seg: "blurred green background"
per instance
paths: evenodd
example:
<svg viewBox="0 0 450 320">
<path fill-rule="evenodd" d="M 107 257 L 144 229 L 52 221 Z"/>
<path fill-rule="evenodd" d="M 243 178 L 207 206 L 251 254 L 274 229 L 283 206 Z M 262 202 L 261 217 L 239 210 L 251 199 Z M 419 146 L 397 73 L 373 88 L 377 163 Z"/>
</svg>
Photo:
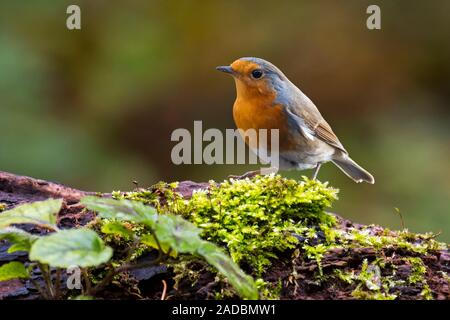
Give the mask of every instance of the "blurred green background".
<svg viewBox="0 0 450 320">
<path fill-rule="evenodd" d="M 177 128 L 193 129 L 193 120 L 203 120 L 204 128 L 234 128 L 231 109 L 235 96 L 234 81 L 215 70 L 215 66 L 227 64 L 242 56 L 258 56 L 273 62 L 314 101 L 355 160 L 375 175 L 376 185 L 355 184 L 331 164 L 325 165 L 318 177 L 341 189 L 340 199 L 333 210 L 354 221 L 400 228 L 401 223 L 393 208 L 398 207 L 403 214 L 406 226 L 413 231 L 442 231 L 441 239 L 450 241 L 450 131 L 449 127 L 450 113 L 450 1 L 132 1 L 65 1 L 38 0 L 31 2 L 0 1 L 0 170 L 56 181 L 83 189 L 101 191 L 133 189 L 135 179 L 144 187 L 161 180 L 222 180 L 229 174 L 243 173 L 249 168 L 244 166 L 172 165 L 170 133 Z M 82 11 L 82 31 L 70 31 L 65 28 L 66 9 L 69 4 L 79 4 Z M 371 31 L 366 28 L 366 7 L 371 4 L 381 5 L 382 31 Z M 311 171 L 282 173 L 297 178 Z"/>
</svg>

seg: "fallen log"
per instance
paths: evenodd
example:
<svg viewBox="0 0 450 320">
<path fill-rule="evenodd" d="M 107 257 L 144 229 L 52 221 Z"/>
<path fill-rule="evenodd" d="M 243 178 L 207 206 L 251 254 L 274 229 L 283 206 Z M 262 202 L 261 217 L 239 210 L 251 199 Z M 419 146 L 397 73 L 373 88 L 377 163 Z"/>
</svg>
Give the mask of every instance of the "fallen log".
<svg viewBox="0 0 450 320">
<path fill-rule="evenodd" d="M 405 248 L 388 245 L 382 247 L 342 245 L 342 248 L 333 249 L 323 255 L 320 262 L 304 259 L 294 250 L 282 253 L 278 257 L 263 275 L 263 279 L 269 283 L 280 284 L 277 294 L 280 299 L 381 299 L 386 298 L 409 299 L 449 299 L 449 290 L 450 256 L 447 248 L 412 254 Z M 21 204 L 52 198 L 64 198 L 64 204 L 58 218 L 59 225 L 64 228 L 74 228 L 85 225 L 95 217 L 95 213 L 85 210 L 78 200 L 85 195 L 97 193 L 79 190 L 56 183 L 4 172 L 0 172 L 0 204 L 9 209 Z M 173 274 L 164 266 L 147 270 L 137 270 L 130 273 L 130 280 L 141 293 L 135 296 L 151 299 L 157 299 L 162 295 L 161 279 L 173 286 Z M 176 288 L 172 288 L 171 295 L 176 298 L 187 299 L 204 299 L 213 298 L 212 292 L 218 284 L 214 282 L 214 275 L 206 271 L 198 276 L 195 284 L 181 281 Z M 0 299 L 39 299 L 39 294 L 27 280 L 10 280 L 0 282 Z M 365 230 L 368 234 L 375 235 L 384 234 L 389 232 L 378 226 L 363 226 L 337 216 L 340 230 Z M 26 261 L 27 255 L 21 252 L 7 253 L 9 245 L 6 241 L 0 241 L 0 266 L 12 260 Z M 177 190 L 185 199 L 190 198 L 194 190 L 209 188 L 207 183 L 200 183 L 187 181 L 178 183 Z M 116 288 L 103 295 L 104 298 L 133 298 L 132 294 Z M 413 258 L 419 258 L 426 270 L 420 274 L 420 281 L 409 281 L 416 271 Z M 371 286 L 377 286 L 391 282 L 392 287 L 386 289 L 390 294 L 380 295 L 370 291 Z M 383 263 L 390 266 L 393 271 L 387 274 L 384 268 L 372 268 L 373 264 L 382 255 Z M 371 284 L 369 280 L 364 278 L 364 272 L 374 279 L 378 277 L 387 277 L 390 281 Z M 23 226 L 27 231 L 40 232 L 31 227 Z M 417 242 L 429 240 L 425 238 L 417 238 Z M 299 239 L 300 243 L 305 240 Z"/>
</svg>

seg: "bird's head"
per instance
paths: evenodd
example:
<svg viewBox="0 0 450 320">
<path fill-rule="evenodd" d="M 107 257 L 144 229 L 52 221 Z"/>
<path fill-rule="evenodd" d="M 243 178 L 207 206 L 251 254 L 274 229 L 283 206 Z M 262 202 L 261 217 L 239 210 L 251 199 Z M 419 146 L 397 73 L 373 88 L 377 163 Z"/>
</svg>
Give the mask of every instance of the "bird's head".
<svg viewBox="0 0 450 320">
<path fill-rule="evenodd" d="M 275 66 L 271 63 L 261 58 L 245 57 L 236 60 L 230 66 L 220 66 L 215 69 L 229 74 L 233 76 L 236 82 L 237 93 L 238 97 L 249 97 L 260 96 L 275 97 L 285 90 L 286 86 L 289 81 L 283 73 Z"/>
</svg>

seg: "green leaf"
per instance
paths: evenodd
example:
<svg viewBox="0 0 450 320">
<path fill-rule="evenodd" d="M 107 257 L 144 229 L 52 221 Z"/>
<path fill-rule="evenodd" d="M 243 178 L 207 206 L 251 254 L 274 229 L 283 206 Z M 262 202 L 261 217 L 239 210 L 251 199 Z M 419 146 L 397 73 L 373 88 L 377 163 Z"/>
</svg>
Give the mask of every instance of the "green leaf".
<svg viewBox="0 0 450 320">
<path fill-rule="evenodd" d="M 62 199 L 47 199 L 49 200 L 35 202 L 33 203 L 20 205 L 10 210 L 5 211 L 0 214 L 0 228 L 4 228 L 9 226 L 12 224 L 17 224 L 28 223 L 48 227 L 53 229 L 57 229 L 56 222 L 57 221 L 56 217 L 62 206 Z"/>
<path fill-rule="evenodd" d="M 1 266 L 0 269 L 0 281 L 4 281 L 13 279 L 24 278 L 28 278 L 29 274 L 25 267 L 22 263 L 16 261 L 12 261 Z"/>
<path fill-rule="evenodd" d="M 8 250 L 8 254 L 16 251 L 29 251 L 33 242 L 37 240 L 39 237 L 31 234 L 18 228 L 12 227 L 7 227 L 0 230 L 0 240 L 5 239 L 12 243 Z"/>
<path fill-rule="evenodd" d="M 109 234 L 116 235 L 122 237 L 126 239 L 130 239 L 133 235 L 134 234 L 132 230 L 130 230 L 127 228 L 121 223 L 117 221 L 112 221 L 104 224 L 101 228 L 101 232 L 105 234 Z"/>
<path fill-rule="evenodd" d="M 20 243 L 17 243 L 13 244 L 8 248 L 7 253 L 11 254 L 12 253 L 19 251 L 24 251 L 28 252 L 30 250 L 30 246 Z"/>
<path fill-rule="evenodd" d="M 159 241 L 162 245 L 169 246 L 180 253 L 193 253 L 203 240 L 200 237 L 201 229 L 179 216 L 162 214 L 157 216 L 157 219 L 154 225 L 154 231 Z"/>
<path fill-rule="evenodd" d="M 84 267 L 97 266 L 108 261 L 111 257 L 113 252 L 111 248 L 105 245 L 100 237 L 93 231 L 89 229 L 72 229 L 70 230 L 63 230 L 44 237 L 39 238 L 32 246 L 29 256 L 31 260 L 36 260 L 54 267 L 68 268 L 74 266 Z"/>
<path fill-rule="evenodd" d="M 255 284 L 252 278 L 243 272 L 236 263 L 218 247 L 212 243 L 201 239 L 199 235 L 202 230 L 179 216 L 171 215 L 159 215 L 154 227 L 154 231 L 163 248 L 169 246 L 180 253 L 188 253 L 197 254 L 201 256 L 227 278 L 230 283 L 236 290 L 241 297 L 249 299 L 258 299 L 258 292 Z"/>
<path fill-rule="evenodd" d="M 241 297 L 254 300 L 259 298 L 258 290 L 252 277 L 243 272 L 235 262 L 218 247 L 212 243 L 203 240 L 201 246 L 197 249 L 197 253 L 202 256 L 222 274 L 226 277 L 229 282 L 236 290 Z"/>
<path fill-rule="evenodd" d="M 116 200 L 107 198 L 103 198 L 91 196 L 87 196 L 82 198 L 80 202 L 89 209 L 98 212 L 101 217 L 107 219 L 114 219 L 126 221 L 130 221 L 138 223 L 142 223 L 147 225 L 152 226 L 156 218 L 157 214 L 155 209 L 136 201 L 122 200 Z"/>
<path fill-rule="evenodd" d="M 151 234 L 145 234 L 140 237 L 140 242 L 143 244 L 155 249 L 159 249 L 156 241 L 154 236 Z M 171 256 L 175 258 L 178 256 L 177 251 L 170 247 L 170 244 L 166 243 L 161 243 L 162 242 L 159 243 L 163 252 L 167 254 L 169 251 Z"/>
<path fill-rule="evenodd" d="M 177 253 L 187 253 L 200 255 L 204 258 L 220 272 L 225 276 L 241 297 L 252 299 L 258 299 L 258 292 L 255 284 L 252 278 L 244 273 L 223 251 L 213 244 L 203 240 L 200 237 L 201 229 L 177 215 L 157 214 L 154 209 L 139 202 L 127 200 L 118 200 L 94 197 L 84 197 L 81 201 L 88 209 L 96 211 L 104 218 L 131 221 L 145 224 L 151 227 L 157 238 L 163 251 L 167 252 L 169 247 Z M 157 247 L 155 239 L 151 235 L 141 237 L 141 242 L 153 247 Z"/>
<path fill-rule="evenodd" d="M 94 297 L 93 296 L 83 295 L 79 295 L 75 297 L 70 300 L 94 300 Z"/>
</svg>

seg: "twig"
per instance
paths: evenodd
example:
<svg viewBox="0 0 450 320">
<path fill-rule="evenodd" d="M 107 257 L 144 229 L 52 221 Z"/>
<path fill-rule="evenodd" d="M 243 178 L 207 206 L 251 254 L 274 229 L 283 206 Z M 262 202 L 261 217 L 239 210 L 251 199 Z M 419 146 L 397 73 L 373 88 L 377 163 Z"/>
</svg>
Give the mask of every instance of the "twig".
<svg viewBox="0 0 450 320">
<path fill-rule="evenodd" d="M 401 212 L 399 208 L 394 208 L 394 209 L 399 216 L 401 221 L 402 228 L 404 231 L 405 227 L 404 220 Z"/>
<path fill-rule="evenodd" d="M 161 300 L 165 300 L 166 298 L 167 288 L 167 284 L 165 280 L 162 280 L 163 286 L 163 290 L 161 298 Z"/>
</svg>

